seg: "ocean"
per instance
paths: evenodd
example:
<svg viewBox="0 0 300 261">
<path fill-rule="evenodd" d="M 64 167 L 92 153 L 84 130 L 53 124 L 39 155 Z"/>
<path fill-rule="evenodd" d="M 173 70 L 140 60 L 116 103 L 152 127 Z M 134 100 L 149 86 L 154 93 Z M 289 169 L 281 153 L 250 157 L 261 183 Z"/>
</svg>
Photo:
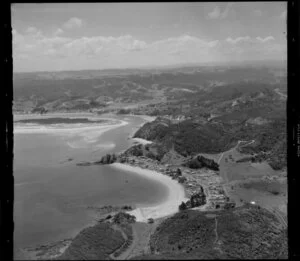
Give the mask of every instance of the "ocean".
<svg viewBox="0 0 300 261">
<path fill-rule="evenodd" d="M 14 218 L 15 225 L 14 240 L 15 251 L 21 248 L 43 244 L 75 236 L 81 229 L 94 222 L 94 214 L 86 207 L 90 206 L 119 205 L 146 206 L 156 204 L 168 195 L 165 186 L 158 182 L 127 171 L 123 171 L 109 166 L 76 166 L 77 162 L 98 160 L 107 153 L 119 152 L 129 147 L 133 143 L 127 137 L 135 129 L 145 121 L 140 118 L 132 116 L 124 118 L 129 124 L 104 132 L 99 138 L 93 134 L 93 139 L 87 139 L 88 135 L 83 136 L 77 135 L 63 135 L 44 133 L 15 133 L 14 138 L 14 167 L 15 189 Z"/>
</svg>

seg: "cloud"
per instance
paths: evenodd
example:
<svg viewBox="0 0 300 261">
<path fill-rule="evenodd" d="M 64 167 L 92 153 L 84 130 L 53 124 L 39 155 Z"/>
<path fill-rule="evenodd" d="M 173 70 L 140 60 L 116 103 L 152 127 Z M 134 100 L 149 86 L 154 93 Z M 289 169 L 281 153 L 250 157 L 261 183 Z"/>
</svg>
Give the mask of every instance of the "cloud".
<svg viewBox="0 0 300 261">
<path fill-rule="evenodd" d="M 245 37 L 238 37 L 234 39 L 233 39 L 230 37 L 226 39 L 226 43 L 227 42 L 231 44 L 237 44 L 237 43 L 250 41 L 252 39 L 248 36 L 243 36 Z"/>
<path fill-rule="evenodd" d="M 275 40 L 273 36 L 269 36 L 264 38 L 258 37 L 256 37 L 256 41 L 257 40 L 260 42 L 264 43 L 270 41 Z"/>
<path fill-rule="evenodd" d="M 287 16 L 287 11 L 286 10 L 282 12 L 279 17 L 281 18 L 279 19 L 286 20 Z"/>
<path fill-rule="evenodd" d="M 134 42 L 129 43 L 129 45 L 127 45 L 125 49 L 129 51 L 139 51 L 147 48 L 147 46 L 146 42 L 137 40 L 132 41 Z"/>
<path fill-rule="evenodd" d="M 59 28 L 54 31 L 54 35 L 57 36 L 62 34 L 65 32 L 60 28 Z"/>
<path fill-rule="evenodd" d="M 61 45 L 67 43 L 71 41 L 71 38 L 69 38 L 56 36 L 54 37 L 44 37 L 36 42 L 36 45 L 43 45 L 44 47 L 49 46 Z"/>
<path fill-rule="evenodd" d="M 225 40 L 227 43 L 235 45 L 237 44 L 244 43 L 264 43 L 269 42 L 274 40 L 276 39 L 272 36 L 268 36 L 264 38 L 263 38 L 259 36 L 255 38 L 251 38 L 250 36 L 245 36 L 241 37 L 238 37 L 234 39 L 233 39 L 230 37 Z"/>
<path fill-rule="evenodd" d="M 217 5 L 212 12 L 208 13 L 208 17 L 211 19 L 218 19 L 220 17 L 221 11 L 220 13 L 220 9 Z"/>
<path fill-rule="evenodd" d="M 31 34 L 35 34 L 38 33 L 38 29 L 34 27 L 28 27 L 25 31 L 25 33 Z"/>
<path fill-rule="evenodd" d="M 270 57 L 281 55 L 286 55 L 286 47 L 282 44 L 277 43 L 273 36 L 259 36 L 255 37 L 245 36 L 217 40 L 215 39 L 208 39 L 194 36 L 188 33 L 174 37 L 165 38 L 151 42 L 147 42 L 131 35 L 111 36 L 95 36 L 74 38 L 64 37 L 59 34 L 55 34 L 45 35 L 38 30 L 28 30 L 32 32 L 21 34 L 13 28 L 13 50 L 14 62 L 21 64 L 25 70 L 29 66 L 35 66 L 33 70 L 46 70 L 96 68 L 136 67 L 146 65 L 168 65 L 177 63 L 226 61 L 232 59 L 246 59 Z"/>
<path fill-rule="evenodd" d="M 18 31 L 14 29 L 12 31 L 13 41 L 13 45 L 18 46 L 16 45 L 22 44 L 23 40 L 24 40 L 24 36 L 22 34 L 18 33 Z"/>
<path fill-rule="evenodd" d="M 63 38 L 62 37 L 52 38 L 52 43 L 63 44 L 58 47 L 57 54 L 61 56 L 65 55 L 68 56 L 86 56 L 90 57 L 100 55 L 116 55 L 125 54 L 134 51 L 139 51 L 143 50 L 147 48 L 146 42 L 136 39 L 130 35 L 123 35 L 125 36 L 115 37 L 110 36 L 108 37 L 99 36 L 89 37 L 83 37 L 75 39 Z M 49 42 L 50 38 L 46 41 Z"/>
<path fill-rule="evenodd" d="M 223 11 L 222 13 L 221 10 L 219 6 L 217 6 L 209 13 L 208 14 L 208 18 L 211 19 L 226 19 L 224 18 L 228 17 L 230 11 L 233 5 L 233 3 L 227 3 L 227 4 L 224 10 Z"/>
<path fill-rule="evenodd" d="M 260 17 L 262 16 L 262 11 L 258 9 L 255 9 L 257 10 L 253 10 L 255 11 L 253 12 L 255 16 Z"/>
<path fill-rule="evenodd" d="M 285 43 L 278 43 L 273 36 L 269 36 L 263 37 L 259 36 L 255 37 L 245 36 L 234 38 L 229 37 L 218 46 L 220 52 L 225 58 L 225 60 L 240 61 L 260 60 L 265 59 L 278 59 L 282 60 L 287 58 L 287 49 Z"/>
<path fill-rule="evenodd" d="M 63 25 L 64 28 L 67 29 L 80 28 L 82 26 L 83 22 L 82 20 L 76 17 L 74 17 L 70 18 L 67 22 L 66 21 Z"/>
</svg>

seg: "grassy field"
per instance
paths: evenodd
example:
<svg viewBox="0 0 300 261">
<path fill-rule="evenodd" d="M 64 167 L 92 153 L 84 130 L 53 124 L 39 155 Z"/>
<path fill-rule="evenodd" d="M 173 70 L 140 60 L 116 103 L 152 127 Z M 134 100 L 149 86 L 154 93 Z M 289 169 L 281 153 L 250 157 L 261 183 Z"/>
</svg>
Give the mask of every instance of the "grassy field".
<svg viewBox="0 0 300 261">
<path fill-rule="evenodd" d="M 268 181 L 261 179 L 255 180 L 248 180 L 234 183 L 226 185 L 229 196 L 239 205 L 244 203 L 242 202 L 249 202 L 253 201 L 260 206 L 273 209 L 278 209 L 286 218 L 287 212 L 287 182 L 286 180 L 282 182 L 276 180 L 272 181 Z"/>
<path fill-rule="evenodd" d="M 238 162 L 236 161 L 248 155 L 246 155 L 241 153 L 235 148 L 228 151 L 224 152 L 223 156 L 220 162 L 220 174 L 226 182 L 229 182 L 237 180 L 244 180 L 250 178 L 259 178 L 265 176 L 276 176 L 277 172 L 272 169 L 266 162 L 257 163 L 245 162 Z"/>
</svg>

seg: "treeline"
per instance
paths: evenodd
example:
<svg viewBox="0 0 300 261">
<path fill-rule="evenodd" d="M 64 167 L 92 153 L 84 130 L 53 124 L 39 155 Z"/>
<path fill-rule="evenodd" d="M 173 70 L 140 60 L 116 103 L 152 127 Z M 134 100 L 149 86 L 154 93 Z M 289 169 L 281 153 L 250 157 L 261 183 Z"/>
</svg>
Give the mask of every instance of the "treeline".
<svg viewBox="0 0 300 261">
<path fill-rule="evenodd" d="M 198 169 L 206 167 L 207 168 L 217 171 L 219 170 L 219 166 L 214 160 L 210 159 L 208 159 L 200 155 L 190 160 L 183 164 L 185 166 L 194 169 Z"/>
</svg>

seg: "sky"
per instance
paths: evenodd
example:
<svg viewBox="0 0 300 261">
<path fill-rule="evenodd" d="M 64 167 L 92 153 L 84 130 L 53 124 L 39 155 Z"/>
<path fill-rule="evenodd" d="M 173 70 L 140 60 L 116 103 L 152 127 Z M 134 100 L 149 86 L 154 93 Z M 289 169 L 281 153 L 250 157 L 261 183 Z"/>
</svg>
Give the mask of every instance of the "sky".
<svg viewBox="0 0 300 261">
<path fill-rule="evenodd" d="M 286 22 L 287 10 L 286 2 L 211 2 L 207 3 L 199 2 L 190 2 L 164 3 L 89 3 L 15 4 L 11 5 L 12 19 L 13 51 L 13 67 L 15 72 L 50 71 L 151 67 L 194 63 L 203 64 L 215 64 L 261 60 L 287 60 Z"/>
</svg>

